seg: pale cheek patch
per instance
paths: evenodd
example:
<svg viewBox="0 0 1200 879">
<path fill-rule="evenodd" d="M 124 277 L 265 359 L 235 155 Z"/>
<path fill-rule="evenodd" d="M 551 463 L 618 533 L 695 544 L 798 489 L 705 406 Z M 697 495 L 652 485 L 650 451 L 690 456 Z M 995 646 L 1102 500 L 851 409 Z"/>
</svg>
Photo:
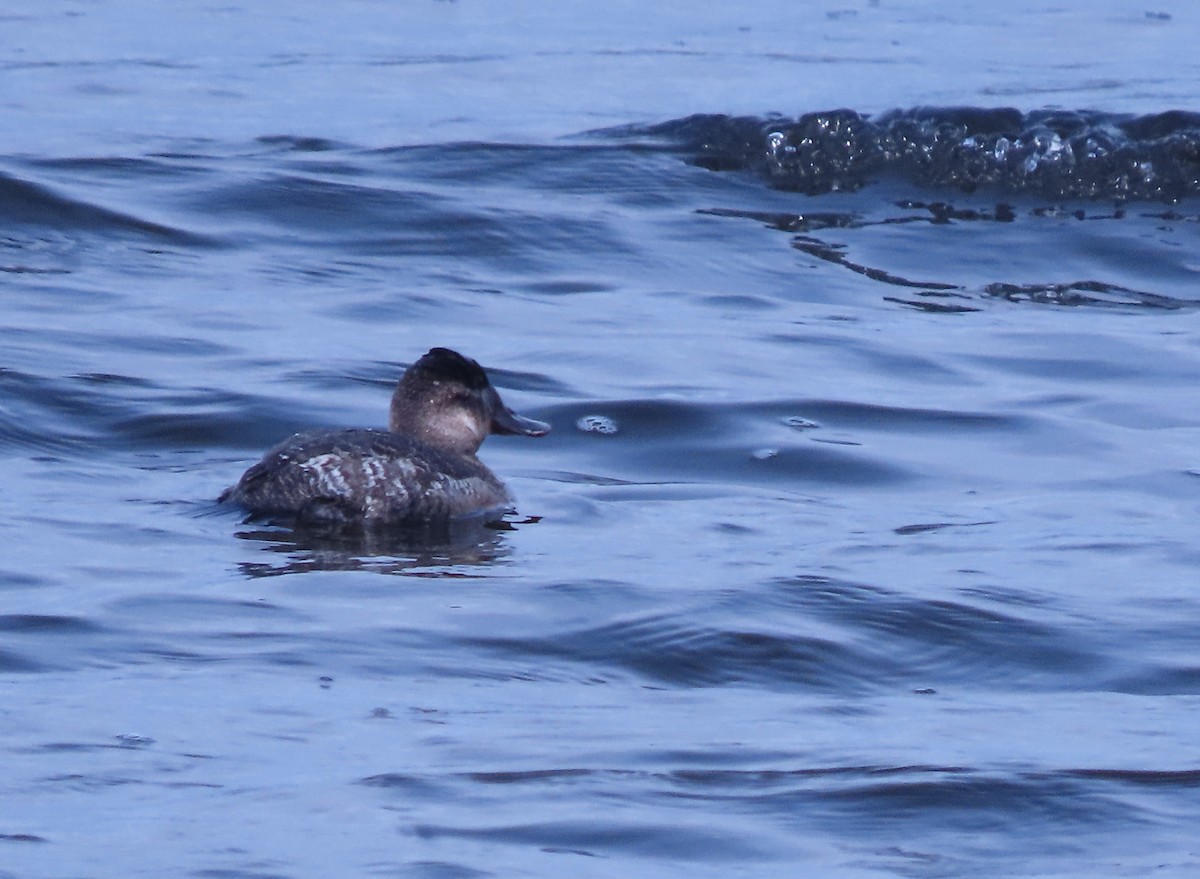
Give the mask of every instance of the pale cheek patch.
<svg viewBox="0 0 1200 879">
<path fill-rule="evenodd" d="M 453 421 L 456 422 L 463 434 L 471 436 L 479 436 L 479 425 L 478 421 L 471 413 L 459 410 L 455 413 Z"/>
<path fill-rule="evenodd" d="M 472 412 L 457 408 L 440 414 L 431 426 L 429 433 L 438 439 L 433 442 L 438 445 L 449 444 L 455 447 L 478 446 L 486 435 L 478 419 Z"/>
</svg>

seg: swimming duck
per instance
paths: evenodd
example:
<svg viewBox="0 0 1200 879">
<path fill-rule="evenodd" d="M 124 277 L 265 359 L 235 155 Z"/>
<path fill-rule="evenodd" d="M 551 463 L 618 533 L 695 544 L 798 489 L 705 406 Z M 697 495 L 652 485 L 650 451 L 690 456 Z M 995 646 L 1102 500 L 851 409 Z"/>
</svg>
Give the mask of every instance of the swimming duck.
<svg viewBox="0 0 1200 879">
<path fill-rule="evenodd" d="M 360 429 L 298 433 L 268 451 L 262 460 L 248 469 L 237 484 L 222 493 L 217 501 L 243 506 L 253 517 L 286 518 L 309 524 L 374 527 L 442 522 L 509 509 L 514 501 L 502 481 L 475 456 L 480 444 L 491 433 L 540 437 L 550 431 L 550 425 L 516 414 L 504 404 L 479 363 L 454 351 L 437 346 L 424 355 L 401 376 L 392 397 L 388 430 Z"/>
</svg>

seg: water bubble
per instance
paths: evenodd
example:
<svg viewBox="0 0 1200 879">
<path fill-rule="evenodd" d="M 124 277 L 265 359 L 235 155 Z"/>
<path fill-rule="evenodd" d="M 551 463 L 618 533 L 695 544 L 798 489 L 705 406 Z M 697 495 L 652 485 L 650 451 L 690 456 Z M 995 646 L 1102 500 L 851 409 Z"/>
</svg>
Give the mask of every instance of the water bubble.
<svg viewBox="0 0 1200 879">
<path fill-rule="evenodd" d="M 618 427 L 616 421 L 604 415 L 591 414 L 580 417 L 576 422 L 576 427 L 581 431 L 587 433 L 596 433 L 604 435 L 610 435 L 618 433 Z"/>
<path fill-rule="evenodd" d="M 757 460 L 767 460 L 778 456 L 779 452 L 777 449 L 766 448 L 757 450 L 752 453 L 754 458 Z"/>
<path fill-rule="evenodd" d="M 1086 157 L 1094 159 L 1101 158 L 1107 155 L 1109 151 L 1106 145 L 1098 140 L 1096 137 L 1088 137 L 1086 141 L 1085 152 Z"/>
</svg>

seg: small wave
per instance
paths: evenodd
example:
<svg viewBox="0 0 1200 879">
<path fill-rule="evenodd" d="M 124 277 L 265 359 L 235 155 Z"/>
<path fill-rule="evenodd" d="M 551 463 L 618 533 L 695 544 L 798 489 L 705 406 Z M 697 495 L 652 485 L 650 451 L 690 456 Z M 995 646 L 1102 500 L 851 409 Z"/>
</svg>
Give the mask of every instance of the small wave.
<svg viewBox="0 0 1200 879">
<path fill-rule="evenodd" d="M 1134 822 L 1146 814 L 1136 806 L 1110 797 L 1070 777 L 1048 774 L 1041 776 L 950 772 L 923 778 L 878 781 L 840 787 L 808 795 L 831 812 L 843 826 L 868 834 L 926 822 L 933 812 L 954 829 L 974 829 L 985 823 L 993 827 L 1034 823 L 1061 822 L 1076 828 L 1109 826 L 1117 822 Z"/>
<path fill-rule="evenodd" d="M 698 115 L 643 128 L 623 128 L 616 134 L 665 138 L 692 154 L 691 162 L 714 171 L 754 169 L 779 188 L 812 194 L 859 189 L 881 175 L 897 175 L 925 186 L 954 187 L 968 192 L 985 187 L 1011 192 L 1027 192 L 1051 198 L 1093 198 L 1174 201 L 1200 192 L 1200 113 L 1176 110 L 1141 116 L 1084 111 L 1044 110 L 1024 113 L 1012 108 L 920 108 L 891 111 L 872 118 L 849 109 L 814 112 L 795 118 Z"/>
<path fill-rule="evenodd" d="M 758 609 L 774 615 L 770 626 L 727 627 L 696 622 L 706 611 L 697 608 L 687 614 L 639 616 L 609 621 L 597 626 L 518 637 L 475 636 L 463 640 L 466 646 L 500 657 L 502 662 L 539 667 L 544 675 L 568 674 L 571 665 L 606 674 L 630 674 L 658 685 L 681 687 L 753 686 L 847 693 L 902 687 L 915 680 L 942 686 L 968 681 L 974 686 L 1054 687 L 1069 678 L 1099 673 L 1104 663 L 1073 632 L 1047 621 L 1048 614 L 1028 610 L 1001 612 L 962 601 L 928 600 L 905 596 L 882 589 L 809 577 L 779 583 L 771 595 L 730 598 L 742 614 Z"/>
<path fill-rule="evenodd" d="M 698 625 L 679 617 L 653 616 L 616 621 L 591 628 L 557 633 L 544 638 L 478 637 L 468 639 L 471 647 L 492 651 L 509 659 L 534 658 L 543 666 L 547 660 L 577 662 L 590 669 L 621 670 L 662 686 L 699 687 L 734 685 L 784 686 L 843 692 L 857 691 L 891 678 L 897 669 L 883 659 L 816 635 L 753 630 L 729 630 Z M 874 679 L 869 683 L 863 680 L 859 670 L 871 667 Z"/>
<path fill-rule="evenodd" d="M 819 211 L 795 213 L 714 207 L 697 210 L 700 215 L 752 221 L 791 236 L 791 246 L 805 256 L 843 269 L 896 290 L 883 300 L 932 313 L 967 313 L 981 311 L 989 300 L 1025 305 L 1098 308 L 1127 311 L 1195 311 L 1194 268 L 1173 253 L 1166 259 L 1091 260 L 1091 242 L 1117 234 L 1100 226 L 1121 222 L 1142 230 L 1153 224 L 1153 234 L 1186 237 L 1200 218 L 1191 213 L 1086 207 L 1075 204 L 1030 205 L 1027 198 L 1019 207 L 1001 202 L 966 207 L 945 201 L 926 201 L 891 196 L 887 202 L 873 202 L 870 194 L 853 198 L 854 211 Z M 1060 270 L 1037 260 L 1043 246 L 1061 247 L 1078 255 L 1075 264 L 1087 258 L 1089 273 L 1102 266 L 1130 284 L 1086 277 L 1037 283 L 981 280 L 975 266 L 997 264 L 1000 259 L 988 259 L 982 247 L 974 263 L 961 261 L 951 249 L 952 261 L 923 260 L 918 270 L 909 253 L 949 243 L 935 231 L 973 223 L 981 227 L 976 240 L 1004 252 L 1003 263 L 1012 267 L 1020 254 L 1029 268 L 1041 272 Z M 1140 288 L 1148 280 L 1172 284 L 1175 295 Z M 898 261 L 903 268 L 891 269 L 874 263 L 886 257 Z M 952 277 L 929 277 L 933 270 L 954 272 Z M 1048 246 L 1040 235 L 1058 236 Z"/>
<path fill-rule="evenodd" d="M 261 449 L 298 428 L 296 417 L 286 401 L 206 389 L 182 390 L 136 378 L 104 374 L 47 376 L 0 368 L 0 452 L 16 449 L 54 455 L 79 452 L 85 448 L 90 456 L 144 450 L 215 447 Z"/>
<path fill-rule="evenodd" d="M 5 648 L 0 650 L 0 670 L 9 673 L 38 673 L 63 668 L 71 645 L 95 640 L 104 636 L 104 629 L 82 617 L 45 614 L 0 614 L 0 634 L 4 636 Z"/>
<path fill-rule="evenodd" d="M 210 243 L 203 236 L 110 209 L 59 193 L 49 187 L 0 171 L 0 214 L 9 226 L 18 225 L 53 228 L 59 234 L 69 229 L 147 236 L 179 245 L 201 245 Z"/>
<path fill-rule="evenodd" d="M 947 598 L 931 598 L 815 575 L 776 579 L 764 593 L 737 592 L 675 612 L 618 616 L 584 627 L 535 626 L 534 632 L 504 635 L 476 634 L 463 637 L 457 642 L 485 659 L 492 671 L 538 668 L 537 674 L 548 678 L 582 676 L 594 679 L 631 676 L 656 686 L 691 688 L 733 686 L 845 693 L 910 690 L 915 686 L 1050 690 L 1085 679 L 1100 687 L 1111 679 L 1110 661 L 1082 631 L 1062 620 L 1053 607 L 1039 606 L 1022 595 L 999 598 L 964 594 Z"/>
</svg>

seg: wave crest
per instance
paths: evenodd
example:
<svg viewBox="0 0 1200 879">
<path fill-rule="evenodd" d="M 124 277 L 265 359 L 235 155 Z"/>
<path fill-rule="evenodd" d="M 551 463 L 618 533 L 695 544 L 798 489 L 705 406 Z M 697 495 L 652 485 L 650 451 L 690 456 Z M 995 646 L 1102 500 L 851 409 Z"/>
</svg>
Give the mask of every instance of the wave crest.
<svg viewBox="0 0 1200 879">
<path fill-rule="evenodd" d="M 675 140 L 683 149 L 693 152 L 692 162 L 714 170 L 755 169 L 779 188 L 813 194 L 862 188 L 878 176 L 898 175 L 923 185 L 956 187 L 967 192 L 986 187 L 1050 197 L 1175 201 L 1200 191 L 1200 113 L 1176 110 L 1141 116 L 1084 111 L 1044 110 L 1024 113 L 1012 108 L 920 108 L 890 111 L 873 118 L 848 109 L 809 113 L 794 119 L 698 115 L 642 129 L 643 133 Z"/>
</svg>

